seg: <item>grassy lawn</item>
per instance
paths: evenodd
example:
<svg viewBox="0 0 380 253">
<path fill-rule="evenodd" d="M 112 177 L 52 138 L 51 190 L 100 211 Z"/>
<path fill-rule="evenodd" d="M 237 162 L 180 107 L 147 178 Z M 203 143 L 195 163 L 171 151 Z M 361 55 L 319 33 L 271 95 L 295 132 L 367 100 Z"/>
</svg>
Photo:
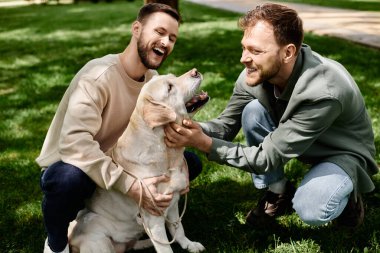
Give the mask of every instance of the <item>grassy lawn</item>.
<svg viewBox="0 0 380 253">
<path fill-rule="evenodd" d="M 129 2 L 121 1 L 108 4 L 102 2 L 98 4 L 82 3 L 75 5 L 45 6 L 33 6 L 13 8 L 0 8 L 0 139 L 0 252 L 17 253 L 41 253 L 45 236 L 40 208 L 41 196 L 39 185 L 39 168 L 34 160 L 38 155 L 47 130 L 59 102 L 73 75 L 89 60 L 110 53 L 121 53 L 130 39 L 130 24 L 134 19 L 142 1 Z M 204 172 L 192 183 L 189 198 L 189 202 L 183 223 L 190 239 L 202 242 L 209 252 L 231 253 L 246 252 L 380 252 L 380 174 L 373 177 L 377 188 L 374 192 L 365 195 L 366 215 L 364 225 L 356 231 L 338 230 L 331 226 L 315 228 L 303 224 L 294 213 L 278 219 L 278 226 L 260 230 L 253 230 L 244 224 L 244 217 L 247 211 L 254 206 L 261 193 L 253 188 L 249 174 L 236 169 L 209 162 L 201 155 L 204 160 Z M 243 67 L 239 62 L 241 51 L 240 41 L 241 33 L 237 28 L 237 14 L 211 9 L 181 1 L 181 9 L 184 21 L 180 29 L 180 36 L 173 53 L 159 72 L 180 74 L 194 67 L 203 73 L 205 78 L 203 87 L 212 97 L 211 103 L 197 115 L 197 120 L 206 120 L 217 116 L 225 106 L 233 89 L 234 82 Z M 307 34 L 305 40 L 315 50 L 342 63 L 351 72 L 361 89 L 373 121 L 377 150 L 380 150 L 380 51 L 337 39 Z M 287 175 L 297 184 L 306 168 L 298 162 L 291 161 L 286 168 Z M 244 137 L 240 134 L 235 141 L 244 142 Z M 174 252 L 184 252 L 174 245 Z M 375 158 L 380 164 L 380 154 Z M 151 249 L 142 252 L 155 252 Z"/>
</svg>

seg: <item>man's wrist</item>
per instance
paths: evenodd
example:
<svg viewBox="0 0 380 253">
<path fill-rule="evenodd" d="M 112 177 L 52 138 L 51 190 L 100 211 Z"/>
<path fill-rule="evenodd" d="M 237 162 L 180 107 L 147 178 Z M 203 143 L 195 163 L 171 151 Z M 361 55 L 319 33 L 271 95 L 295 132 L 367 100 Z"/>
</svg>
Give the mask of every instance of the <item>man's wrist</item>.
<svg viewBox="0 0 380 253">
<path fill-rule="evenodd" d="M 134 183 L 135 183 L 136 179 L 125 172 L 123 171 L 118 179 L 113 186 L 114 189 L 119 191 L 124 194 L 127 194 Z"/>
<path fill-rule="evenodd" d="M 212 145 L 212 138 L 206 135 L 203 136 L 205 137 L 203 137 L 199 147 L 197 148 L 200 150 L 205 153 L 209 153 L 211 149 Z"/>
</svg>

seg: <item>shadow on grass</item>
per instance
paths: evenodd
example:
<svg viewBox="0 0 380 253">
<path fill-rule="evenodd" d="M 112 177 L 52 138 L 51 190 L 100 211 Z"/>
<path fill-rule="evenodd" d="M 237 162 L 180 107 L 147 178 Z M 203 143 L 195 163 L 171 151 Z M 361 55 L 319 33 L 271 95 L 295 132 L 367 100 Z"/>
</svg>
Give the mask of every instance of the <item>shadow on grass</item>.
<svg viewBox="0 0 380 253">
<path fill-rule="evenodd" d="M 320 227 L 312 227 L 303 223 L 295 213 L 278 218 L 276 225 L 269 225 L 264 228 L 254 229 L 250 226 L 243 224 L 240 216 L 246 214 L 255 204 L 261 194 L 258 190 L 254 189 L 250 181 L 241 183 L 227 177 L 206 185 L 198 185 L 191 189 L 189 206 L 183 222 L 187 234 L 189 238 L 198 240 L 204 244 L 208 252 L 303 252 L 305 245 L 310 248 L 306 252 L 360 252 L 364 249 L 373 247 L 379 239 L 380 215 L 375 211 L 380 209 L 379 198 L 371 194 L 366 196 L 365 203 L 367 207 L 364 225 L 354 231 L 339 229 L 331 225 Z M 287 245 L 285 251 L 281 251 L 279 245 Z"/>
<path fill-rule="evenodd" d="M 39 169 L 34 160 L 38 154 L 47 130 L 61 97 L 75 73 L 89 60 L 110 53 L 117 53 L 123 50 L 130 38 L 129 23 L 134 19 L 141 2 L 134 3 L 116 2 L 112 4 L 81 4 L 66 6 L 33 6 L 18 8 L 0 9 L 0 105 L 0 208 L 2 214 L 0 218 L 0 248 L 2 252 L 41 252 L 45 235 L 40 208 L 41 194 L 39 187 Z M 371 250 L 379 249 L 380 203 L 379 197 L 380 177 L 375 180 L 376 192 L 367 195 L 366 202 L 368 209 L 364 226 L 355 232 L 337 231 L 331 227 L 313 228 L 304 226 L 294 214 L 279 220 L 279 226 L 254 231 L 242 223 L 246 212 L 255 205 L 261 194 L 252 187 L 248 174 L 204 160 L 205 171 L 193 184 L 189 197 L 189 205 L 183 223 L 190 239 L 202 242 L 209 252 L 270 252 L 284 245 L 288 248 L 309 246 L 313 249 L 320 247 L 323 252 L 360 252 L 367 248 Z M 201 7 L 181 1 L 184 21 L 180 29 L 180 36 L 173 53 L 161 68 L 160 73 L 180 74 L 196 66 L 204 75 L 203 87 L 213 99 L 198 116 L 199 120 L 207 120 L 217 116 L 229 99 L 236 79 L 243 67 L 239 62 L 241 53 L 241 32 L 237 28 L 237 14 Z M 364 95 L 368 107 L 375 124 L 376 148 L 380 149 L 379 116 L 380 52 L 335 39 L 307 34 L 306 41 L 313 49 L 342 63 L 354 76 Z M 305 168 L 295 164 L 288 173 L 298 183 Z M 181 252 L 178 245 L 174 245 L 175 252 Z"/>
</svg>

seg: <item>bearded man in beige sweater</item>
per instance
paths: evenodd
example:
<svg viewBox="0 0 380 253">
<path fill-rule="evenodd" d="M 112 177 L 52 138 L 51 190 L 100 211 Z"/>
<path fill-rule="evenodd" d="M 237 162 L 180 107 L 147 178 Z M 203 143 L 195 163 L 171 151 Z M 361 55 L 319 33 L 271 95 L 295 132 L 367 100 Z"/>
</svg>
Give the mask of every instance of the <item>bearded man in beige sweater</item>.
<svg viewBox="0 0 380 253">
<path fill-rule="evenodd" d="M 144 84 L 157 74 L 156 70 L 173 50 L 178 34 L 180 17 L 177 11 L 166 5 L 160 4 L 149 4 L 142 7 L 135 22 L 131 26 L 132 37 L 129 44 L 121 54 L 112 54 L 90 61 L 76 74 L 62 99 L 46 136 L 40 155 L 36 161 L 42 168 L 41 187 L 44 194 L 42 209 L 46 231 L 48 236 L 45 242 L 44 252 L 69 252 L 67 233 L 69 223 L 74 220 L 79 210 L 83 208 L 85 200 L 91 196 L 97 186 L 107 189 L 115 189 L 133 198 L 137 201 L 140 193 L 138 185 L 135 180 L 124 172 L 122 167 L 114 163 L 111 158 L 105 154 L 117 141 L 128 124 L 139 93 Z M 156 184 L 169 180 L 165 176 L 161 176 L 144 180 L 153 194 L 156 205 L 162 209 L 167 208 L 173 195 L 164 195 L 156 193 Z M 197 156 L 189 152 L 184 153 L 189 167 L 190 179 L 201 170 L 201 164 Z M 151 200 L 144 192 L 142 206 L 153 214 L 158 214 Z"/>
</svg>

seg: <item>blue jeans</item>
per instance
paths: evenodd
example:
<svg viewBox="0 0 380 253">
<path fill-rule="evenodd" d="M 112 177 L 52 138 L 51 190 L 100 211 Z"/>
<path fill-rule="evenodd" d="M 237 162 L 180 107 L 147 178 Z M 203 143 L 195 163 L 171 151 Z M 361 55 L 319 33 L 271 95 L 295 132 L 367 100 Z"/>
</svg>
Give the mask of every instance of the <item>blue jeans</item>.
<svg viewBox="0 0 380 253">
<path fill-rule="evenodd" d="M 47 232 L 49 245 L 52 250 L 56 252 L 63 251 L 68 242 L 67 236 L 69 223 L 75 219 L 79 211 L 85 207 L 85 200 L 92 196 L 97 185 L 81 170 L 73 165 L 58 161 L 47 168 L 41 175 L 40 185 L 44 195 L 42 202 L 42 210 L 45 228 Z M 189 179 L 192 180 L 202 171 L 202 164 L 197 155 L 193 153 L 185 151 L 184 155 L 189 168 Z"/>
<path fill-rule="evenodd" d="M 44 194 L 42 202 L 42 210 L 45 226 L 48 236 L 48 242 L 51 249 L 56 252 L 63 251 L 67 244 L 68 240 L 67 236 L 69 223 L 75 219 L 79 210 L 84 209 L 84 201 L 92 195 L 96 187 L 95 183 L 80 169 L 70 164 L 59 161 L 48 167 L 41 175 L 41 188 Z"/>
<path fill-rule="evenodd" d="M 341 214 L 347 203 L 353 188 L 353 184 L 347 173 L 341 168 L 335 164 L 327 162 L 316 164 L 308 171 L 297 189 L 293 201 L 293 207 L 304 222 L 310 225 L 322 225 L 336 218 Z M 262 104 L 257 100 L 253 100 L 244 108 L 242 116 L 242 127 L 248 146 L 257 146 L 262 143 L 265 136 L 276 129 L 275 125 L 269 114 Z M 283 166 L 265 174 L 259 175 L 252 173 L 253 182 L 256 188 L 263 189 L 285 177 Z"/>
</svg>

